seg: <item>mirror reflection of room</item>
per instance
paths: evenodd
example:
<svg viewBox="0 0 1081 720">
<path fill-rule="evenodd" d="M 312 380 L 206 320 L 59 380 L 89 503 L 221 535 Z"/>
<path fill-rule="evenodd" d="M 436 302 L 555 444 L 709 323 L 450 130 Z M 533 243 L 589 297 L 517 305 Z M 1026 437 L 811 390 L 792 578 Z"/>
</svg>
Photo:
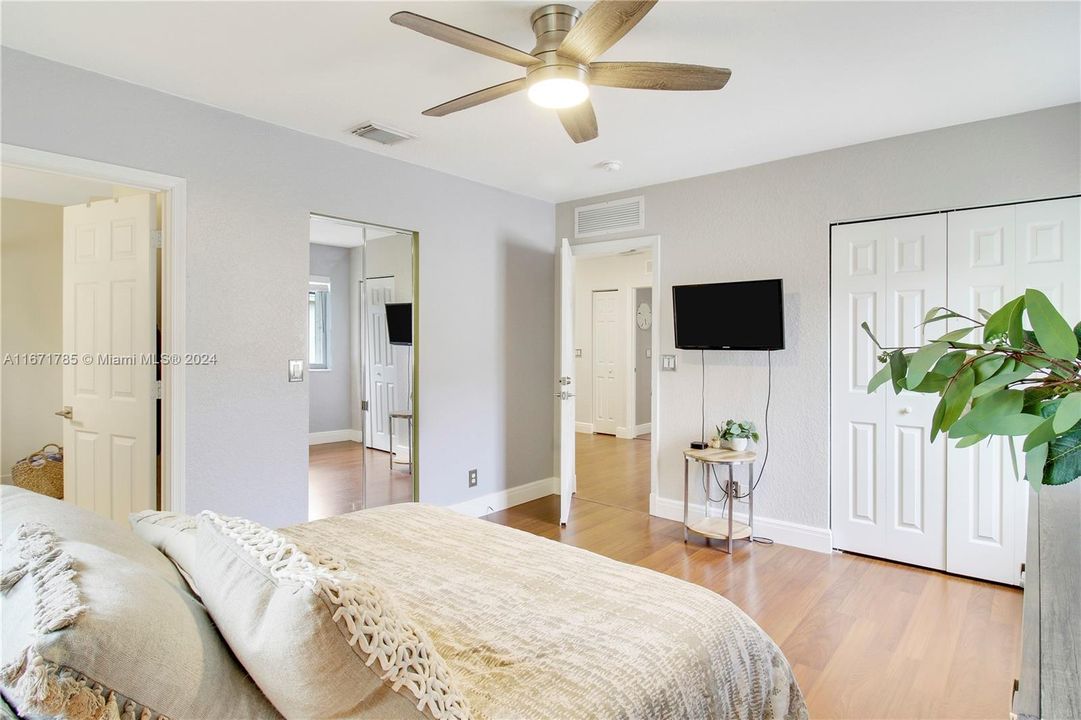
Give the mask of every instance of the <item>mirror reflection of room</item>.
<svg viewBox="0 0 1081 720">
<path fill-rule="evenodd" d="M 311 224 L 307 336 L 309 399 L 309 517 L 315 519 L 414 499 L 413 446 L 413 252 L 413 233 L 313 214 Z"/>
</svg>

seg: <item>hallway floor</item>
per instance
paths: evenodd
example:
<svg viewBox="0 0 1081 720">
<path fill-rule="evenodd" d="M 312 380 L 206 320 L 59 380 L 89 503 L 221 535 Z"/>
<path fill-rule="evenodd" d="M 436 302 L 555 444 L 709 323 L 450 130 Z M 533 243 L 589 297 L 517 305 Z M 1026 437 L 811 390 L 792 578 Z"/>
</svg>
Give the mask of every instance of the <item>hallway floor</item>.
<svg viewBox="0 0 1081 720">
<path fill-rule="evenodd" d="M 622 439 L 609 435 L 576 433 L 576 462 L 577 498 L 643 512 L 649 512 L 650 476 L 650 440 L 648 435 L 633 439 Z"/>
</svg>

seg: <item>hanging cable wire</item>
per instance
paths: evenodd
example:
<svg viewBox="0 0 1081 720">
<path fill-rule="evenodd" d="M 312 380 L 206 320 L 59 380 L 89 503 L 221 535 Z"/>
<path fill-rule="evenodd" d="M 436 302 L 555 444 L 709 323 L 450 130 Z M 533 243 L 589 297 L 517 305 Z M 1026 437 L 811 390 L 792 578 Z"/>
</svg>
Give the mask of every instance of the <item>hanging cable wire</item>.
<svg viewBox="0 0 1081 720">
<path fill-rule="evenodd" d="M 704 348 L 701 352 L 701 416 L 701 441 L 705 443 L 705 398 L 706 394 L 705 381 L 706 376 L 705 369 L 705 361 Z"/>
</svg>

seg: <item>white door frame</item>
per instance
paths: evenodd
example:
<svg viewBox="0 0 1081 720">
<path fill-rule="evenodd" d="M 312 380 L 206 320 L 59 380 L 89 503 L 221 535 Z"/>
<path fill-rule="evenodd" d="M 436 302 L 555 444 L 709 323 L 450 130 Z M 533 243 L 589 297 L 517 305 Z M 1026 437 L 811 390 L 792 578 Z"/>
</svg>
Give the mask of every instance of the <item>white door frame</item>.
<svg viewBox="0 0 1081 720">
<path fill-rule="evenodd" d="M 163 355 L 178 356 L 182 362 L 161 365 L 162 390 L 161 437 L 162 442 L 161 487 L 162 510 L 185 512 L 185 465 L 186 455 L 185 432 L 185 366 L 182 361 L 185 352 L 186 320 L 185 282 L 186 268 L 186 179 L 82 158 L 2 143 L 0 147 L 0 163 L 16 167 L 107 182 L 162 194 L 162 306 L 161 351 Z"/>
<path fill-rule="evenodd" d="M 580 258 L 618 255 L 629 250 L 650 250 L 652 262 L 653 322 L 651 326 L 651 354 L 654 360 L 659 359 L 660 347 L 660 326 L 658 319 L 657 307 L 661 299 L 660 286 L 660 243 L 661 239 L 658 234 L 616 240 L 571 244 L 570 249 L 575 259 Z M 659 411 L 660 395 L 660 363 L 655 361 L 651 365 L 651 386 L 652 390 L 651 411 L 650 472 L 650 487 L 649 514 L 661 517 L 657 507 L 659 477 L 658 462 L 662 433 Z"/>
</svg>

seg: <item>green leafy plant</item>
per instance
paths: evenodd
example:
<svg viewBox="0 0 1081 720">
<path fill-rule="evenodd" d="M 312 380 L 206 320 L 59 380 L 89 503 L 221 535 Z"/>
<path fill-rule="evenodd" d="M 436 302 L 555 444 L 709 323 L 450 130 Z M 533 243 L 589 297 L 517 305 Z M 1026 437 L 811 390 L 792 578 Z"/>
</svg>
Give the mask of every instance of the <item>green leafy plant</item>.
<svg viewBox="0 0 1081 720">
<path fill-rule="evenodd" d="M 755 442 L 759 442 L 759 434 L 754 423 L 748 420 L 740 421 L 729 419 L 725 421 L 724 426 L 716 426 L 716 436 L 722 440 L 726 441 L 739 438 L 749 438 Z"/>
<path fill-rule="evenodd" d="M 922 326 L 953 319 L 969 325 L 946 333 L 922 347 L 883 347 L 865 322 L 861 325 L 882 352 L 878 359 L 886 365 L 867 384 L 870 394 L 889 381 L 896 393 L 907 391 L 938 394 L 940 398 L 931 422 L 931 441 L 944 432 L 961 447 L 972 446 L 992 436 L 1006 436 L 1013 450 L 1016 437 L 1024 437 L 1025 473 L 1032 486 L 1066 484 L 1081 476 L 1081 323 L 1072 328 L 1041 291 L 1030 289 L 992 313 L 981 309 L 977 320 L 945 307 L 932 308 L 925 317 Z M 968 339 L 977 329 L 982 329 L 982 339 Z M 1014 472 L 1020 475 L 1015 459 Z"/>
</svg>

